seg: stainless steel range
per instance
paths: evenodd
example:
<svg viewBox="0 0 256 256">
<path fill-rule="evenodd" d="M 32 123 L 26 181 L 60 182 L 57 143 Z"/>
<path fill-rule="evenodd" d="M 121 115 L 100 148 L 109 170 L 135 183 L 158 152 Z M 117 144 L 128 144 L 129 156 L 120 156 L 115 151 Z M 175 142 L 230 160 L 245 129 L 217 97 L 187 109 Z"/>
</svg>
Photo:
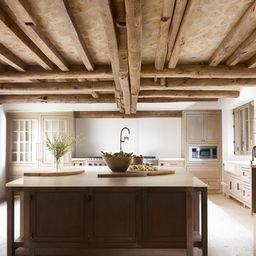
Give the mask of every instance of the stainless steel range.
<svg viewBox="0 0 256 256">
<path fill-rule="evenodd" d="M 94 156 L 92 157 L 76 158 L 72 158 L 72 162 L 73 166 L 106 166 L 106 165 L 102 157 L 100 156 Z M 143 164 L 151 166 L 154 165 L 158 165 L 158 159 L 154 156 L 144 156 L 143 160 Z"/>
</svg>

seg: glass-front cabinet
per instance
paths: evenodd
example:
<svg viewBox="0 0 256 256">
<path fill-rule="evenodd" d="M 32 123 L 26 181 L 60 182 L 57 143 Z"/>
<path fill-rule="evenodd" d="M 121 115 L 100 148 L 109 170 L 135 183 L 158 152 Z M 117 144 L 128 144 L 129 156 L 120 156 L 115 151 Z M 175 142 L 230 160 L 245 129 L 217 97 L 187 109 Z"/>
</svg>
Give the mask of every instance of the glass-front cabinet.
<svg viewBox="0 0 256 256">
<path fill-rule="evenodd" d="M 73 124 L 74 124 L 72 111 L 65 113 L 51 113 L 47 114 L 41 113 L 9 113 L 7 116 L 7 149 L 8 155 L 7 159 L 8 165 L 7 171 L 8 181 L 22 176 L 24 171 L 29 170 L 34 170 L 40 168 L 49 168 L 54 166 L 54 159 L 51 154 L 46 148 L 45 142 L 47 136 L 50 138 L 63 134 L 73 134 Z M 71 165 L 71 154 L 67 154 L 64 159 L 64 165 Z"/>
<path fill-rule="evenodd" d="M 239 155 L 244 155 L 251 154 L 252 142 L 252 129 L 253 107 L 252 103 L 248 103 L 248 104 L 243 105 L 233 110 L 234 124 L 234 154 Z"/>
</svg>

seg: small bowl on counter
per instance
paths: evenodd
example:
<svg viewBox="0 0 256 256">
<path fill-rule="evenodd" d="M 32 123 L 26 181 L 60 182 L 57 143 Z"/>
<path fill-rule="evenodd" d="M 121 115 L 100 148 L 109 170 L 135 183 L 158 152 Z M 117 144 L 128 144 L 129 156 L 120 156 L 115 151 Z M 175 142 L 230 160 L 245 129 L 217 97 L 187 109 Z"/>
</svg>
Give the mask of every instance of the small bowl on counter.
<svg viewBox="0 0 256 256">
<path fill-rule="evenodd" d="M 135 165 L 142 165 L 143 163 L 143 156 L 141 155 L 133 155 L 133 160 L 132 164 Z"/>
</svg>

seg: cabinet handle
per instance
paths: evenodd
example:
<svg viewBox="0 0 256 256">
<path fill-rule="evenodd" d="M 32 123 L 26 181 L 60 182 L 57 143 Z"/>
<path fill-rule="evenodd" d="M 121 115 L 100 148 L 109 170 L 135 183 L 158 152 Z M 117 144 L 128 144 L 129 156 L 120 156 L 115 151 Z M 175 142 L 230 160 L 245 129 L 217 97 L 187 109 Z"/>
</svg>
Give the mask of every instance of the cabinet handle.
<svg viewBox="0 0 256 256">
<path fill-rule="evenodd" d="M 230 180 L 230 187 L 229 185 L 231 191 L 232 187 L 232 182 Z"/>
<path fill-rule="evenodd" d="M 243 190 L 243 196 L 245 196 L 245 190 Z"/>
<path fill-rule="evenodd" d="M 240 190 L 239 186 L 239 182 L 237 185 L 237 190 Z"/>
</svg>

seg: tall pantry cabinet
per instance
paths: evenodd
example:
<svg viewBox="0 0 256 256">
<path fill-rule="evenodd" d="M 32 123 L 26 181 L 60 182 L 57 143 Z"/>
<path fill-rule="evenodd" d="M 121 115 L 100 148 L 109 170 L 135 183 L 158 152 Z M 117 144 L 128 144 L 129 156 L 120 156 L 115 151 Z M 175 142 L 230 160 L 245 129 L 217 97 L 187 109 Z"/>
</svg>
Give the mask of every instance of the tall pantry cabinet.
<svg viewBox="0 0 256 256">
<path fill-rule="evenodd" d="M 208 190 L 214 192 L 218 192 L 220 189 L 221 165 L 222 164 L 221 149 L 221 110 L 202 110 L 198 111 L 183 111 L 183 150 L 185 158 L 185 164 L 186 170 L 196 176 L 209 185 Z M 199 159 L 196 161 L 192 161 L 189 158 L 189 154 L 190 146 L 217 146 L 217 159 Z"/>
<path fill-rule="evenodd" d="M 21 177 L 25 171 L 31 171 L 40 168 L 52 168 L 54 165 L 54 159 L 51 153 L 47 149 L 45 143 L 47 135 L 50 138 L 63 134 L 73 134 L 74 130 L 73 113 L 69 112 L 64 112 L 62 113 L 9 113 L 7 116 L 7 134 L 8 138 L 7 149 L 7 179 L 12 180 Z M 71 154 L 67 154 L 64 158 L 64 165 L 71 165 Z"/>
</svg>

